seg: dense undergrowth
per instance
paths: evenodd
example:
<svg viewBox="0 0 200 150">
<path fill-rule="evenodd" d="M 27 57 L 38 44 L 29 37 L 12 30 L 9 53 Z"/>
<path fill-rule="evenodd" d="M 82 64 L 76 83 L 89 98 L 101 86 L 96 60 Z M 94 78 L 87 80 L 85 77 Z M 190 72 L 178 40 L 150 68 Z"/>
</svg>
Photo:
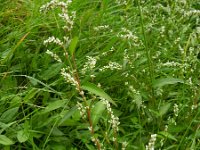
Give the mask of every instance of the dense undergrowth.
<svg viewBox="0 0 200 150">
<path fill-rule="evenodd" d="M 17 149 L 50 150 L 91 150 L 95 149 L 150 150 L 157 149 L 168 150 L 181 149 L 196 150 L 200 149 L 200 111 L 199 107 L 200 91 L 200 2 L 196 0 L 129 0 L 125 1 L 119 0 L 73 0 L 70 4 L 59 3 L 54 0 L 54 5 L 47 0 L 0 0 L 0 109 L 0 149 L 11 150 Z M 50 7 L 42 7 L 46 2 Z M 54 6 L 60 7 L 46 11 Z"/>
</svg>

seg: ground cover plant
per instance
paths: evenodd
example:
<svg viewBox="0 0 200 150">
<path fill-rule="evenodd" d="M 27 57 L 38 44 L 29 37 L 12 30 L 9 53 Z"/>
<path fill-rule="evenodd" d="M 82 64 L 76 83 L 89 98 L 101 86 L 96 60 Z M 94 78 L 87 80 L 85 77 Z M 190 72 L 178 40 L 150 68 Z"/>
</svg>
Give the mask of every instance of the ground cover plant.
<svg viewBox="0 0 200 150">
<path fill-rule="evenodd" d="M 0 0 L 0 114 L 0 148 L 7 150 L 11 149 L 56 150 L 110 150 L 151 150 L 155 149 L 166 150 L 182 149 L 195 150 L 200 149 L 200 111 L 199 107 L 200 93 L 200 16 L 200 2 L 196 0 L 154 0 L 150 1 L 144 0 L 72 0 Z"/>
</svg>

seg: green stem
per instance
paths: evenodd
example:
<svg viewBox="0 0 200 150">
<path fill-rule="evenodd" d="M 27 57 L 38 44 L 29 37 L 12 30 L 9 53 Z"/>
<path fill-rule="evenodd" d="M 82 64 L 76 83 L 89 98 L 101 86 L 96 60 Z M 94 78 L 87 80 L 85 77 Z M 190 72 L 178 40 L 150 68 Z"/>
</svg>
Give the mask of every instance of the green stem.
<svg viewBox="0 0 200 150">
<path fill-rule="evenodd" d="M 94 133 L 94 128 L 91 116 L 91 110 L 87 102 L 87 100 L 83 92 L 82 94 L 82 91 L 84 90 L 82 90 L 79 76 L 77 67 L 74 55 L 72 55 L 72 62 L 75 72 L 73 72 L 73 77 L 74 75 L 75 79 L 78 83 L 78 88 L 77 86 L 78 91 L 82 98 L 85 104 L 86 108 L 87 114 L 89 125 L 91 129 L 90 132 L 93 137 L 94 137 L 95 131 Z M 98 150 L 102 149 L 101 148 L 101 146 L 99 141 L 96 137 L 94 142 Z"/>
<path fill-rule="evenodd" d="M 145 48 L 147 60 L 148 60 L 148 67 L 150 75 L 150 84 L 152 99 L 154 99 L 154 93 L 152 85 L 154 78 L 154 72 L 152 60 L 151 53 L 150 49 L 148 45 L 146 36 L 144 27 L 143 14 L 142 9 L 140 4 L 140 0 L 138 0 L 138 6 L 140 15 L 141 23 L 142 32 L 144 41 Z"/>
</svg>

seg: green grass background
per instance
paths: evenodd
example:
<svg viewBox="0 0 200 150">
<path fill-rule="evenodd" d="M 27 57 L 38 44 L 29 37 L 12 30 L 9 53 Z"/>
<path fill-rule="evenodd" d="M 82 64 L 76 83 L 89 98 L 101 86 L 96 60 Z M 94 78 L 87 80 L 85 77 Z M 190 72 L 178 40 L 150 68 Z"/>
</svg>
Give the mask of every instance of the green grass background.
<svg viewBox="0 0 200 150">
<path fill-rule="evenodd" d="M 200 149 L 200 117 L 199 101 L 200 97 L 200 60 L 199 56 L 200 48 L 200 24 L 199 20 L 200 2 L 196 0 L 153 0 L 149 1 L 129 0 L 127 5 L 119 4 L 115 1 L 103 0 L 74 0 L 70 6 L 70 10 L 76 11 L 77 15 L 75 21 L 73 30 L 68 35 L 72 38 L 78 35 L 79 39 L 75 54 L 78 70 L 82 69 L 87 56 L 100 57 L 94 70 L 96 78 L 92 80 L 87 76 L 81 76 L 81 82 L 90 81 L 96 85 L 101 82 L 101 87 L 115 102 L 117 106 L 111 105 L 114 112 L 120 119 L 118 138 L 119 143 L 128 142 L 127 150 L 135 149 L 142 150 L 148 144 L 151 134 L 158 134 L 154 149 L 172 150 L 177 149 Z M 57 12 L 53 11 L 45 15 L 38 12 L 39 8 L 48 0 L 0 0 L 0 148 L 5 150 L 12 149 L 57 150 L 96 149 L 90 139 L 90 135 L 87 129 L 87 124 L 80 119 L 79 113 L 76 107 L 76 103 L 80 97 L 71 85 L 67 84 L 60 75 L 60 69 L 65 65 L 56 62 L 44 52 L 48 49 L 43 44 L 44 40 L 53 35 L 60 38 L 67 34 L 62 31 L 63 22 L 56 16 Z M 111 139 L 105 139 L 105 132 L 110 126 L 105 123 L 108 119 L 106 115 L 98 114 L 100 117 L 96 131 L 102 142 L 107 140 L 106 149 L 113 149 Z M 138 41 L 123 40 L 116 35 L 122 33 L 122 28 L 126 28 L 138 37 Z M 123 66 L 121 70 L 108 70 L 103 72 L 97 71 L 110 61 L 117 62 Z M 102 25 L 109 25 L 109 29 L 97 32 L 93 28 Z M 62 56 L 62 50 L 54 46 L 47 47 Z M 174 104 L 179 106 L 178 117 L 174 113 Z M 112 46 L 115 50 L 102 57 L 103 53 L 109 51 Z M 88 100 L 95 96 L 87 93 Z M 194 10 L 199 13 L 190 13 Z M 126 60 L 123 55 L 129 56 Z M 164 131 L 167 124 L 168 130 Z"/>
</svg>

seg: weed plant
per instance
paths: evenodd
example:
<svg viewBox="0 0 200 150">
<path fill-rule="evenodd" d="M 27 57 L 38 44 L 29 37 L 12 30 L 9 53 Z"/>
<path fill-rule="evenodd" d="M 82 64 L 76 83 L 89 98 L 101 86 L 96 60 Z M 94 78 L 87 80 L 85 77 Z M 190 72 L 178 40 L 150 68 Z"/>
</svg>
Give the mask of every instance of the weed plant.
<svg viewBox="0 0 200 150">
<path fill-rule="evenodd" d="M 0 114 L 0 149 L 11 150 L 17 149 L 22 150 L 100 150 L 151 150 L 155 149 L 166 150 L 200 150 L 200 69 L 200 2 L 196 0 L 125 0 L 72 0 L 51 0 L 0 0 Z"/>
</svg>

